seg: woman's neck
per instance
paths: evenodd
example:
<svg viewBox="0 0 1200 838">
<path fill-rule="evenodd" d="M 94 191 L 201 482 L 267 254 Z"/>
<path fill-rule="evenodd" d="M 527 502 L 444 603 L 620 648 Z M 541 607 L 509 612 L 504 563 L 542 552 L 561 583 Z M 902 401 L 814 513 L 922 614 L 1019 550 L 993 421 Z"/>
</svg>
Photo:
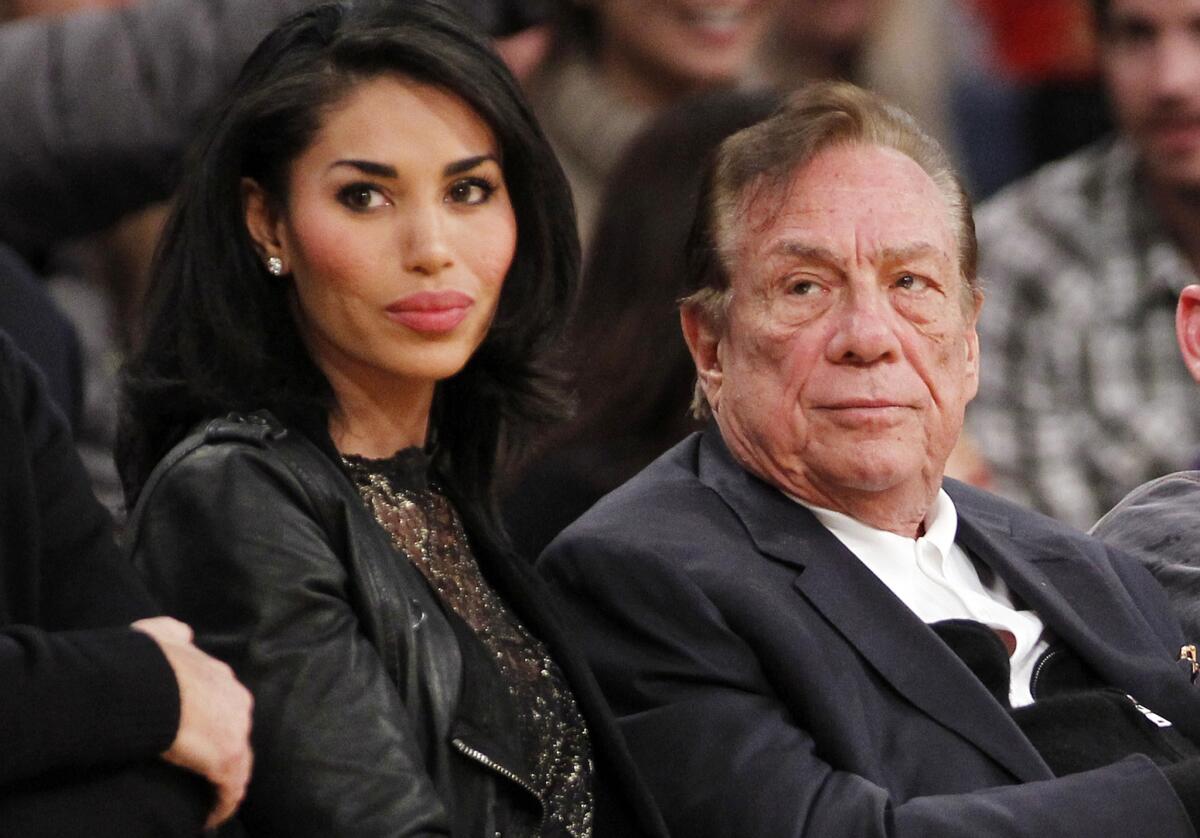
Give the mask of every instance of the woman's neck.
<svg viewBox="0 0 1200 838">
<path fill-rule="evenodd" d="M 434 390 L 434 382 L 414 382 L 391 380 L 375 382 L 375 386 L 364 386 L 358 381 L 336 380 L 330 377 L 336 398 L 336 406 L 329 417 L 329 434 L 336 448 L 341 454 L 354 454 L 373 459 L 387 458 L 402 448 L 423 446 L 427 437 Z"/>
</svg>

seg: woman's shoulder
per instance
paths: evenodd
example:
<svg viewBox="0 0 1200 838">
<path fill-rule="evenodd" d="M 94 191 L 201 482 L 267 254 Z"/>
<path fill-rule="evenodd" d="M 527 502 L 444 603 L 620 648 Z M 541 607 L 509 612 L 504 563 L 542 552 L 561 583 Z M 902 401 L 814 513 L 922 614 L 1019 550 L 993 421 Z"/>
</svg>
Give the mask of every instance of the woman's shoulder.
<svg viewBox="0 0 1200 838">
<path fill-rule="evenodd" d="M 307 503 L 318 502 L 323 494 L 338 493 L 346 479 L 337 466 L 305 433 L 265 409 L 248 413 L 231 413 L 203 420 L 195 424 L 156 465 L 139 496 L 138 507 L 144 506 L 156 495 L 166 492 L 193 491 L 230 498 L 252 496 L 261 492 L 288 493 Z"/>
</svg>

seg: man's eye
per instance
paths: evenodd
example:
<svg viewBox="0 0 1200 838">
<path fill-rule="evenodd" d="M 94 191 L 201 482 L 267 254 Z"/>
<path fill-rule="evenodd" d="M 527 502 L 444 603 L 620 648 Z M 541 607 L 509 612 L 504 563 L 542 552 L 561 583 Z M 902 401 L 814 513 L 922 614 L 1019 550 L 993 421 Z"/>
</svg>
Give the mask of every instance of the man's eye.
<svg viewBox="0 0 1200 838">
<path fill-rule="evenodd" d="M 815 282 L 808 280 L 794 280 L 789 285 L 789 293 L 798 296 L 808 296 L 816 293 L 819 289 L 819 285 Z"/>
<path fill-rule="evenodd" d="M 912 274 L 903 274 L 895 281 L 895 287 L 907 290 L 919 291 L 924 290 L 929 287 L 929 282 L 922 277 Z"/>
<path fill-rule="evenodd" d="M 471 205 L 481 204 L 487 201 L 495 190 L 495 186 L 483 178 L 468 178 L 456 182 L 450 186 L 447 196 L 447 200 L 452 203 Z"/>
<path fill-rule="evenodd" d="M 357 210 L 364 210 L 387 205 L 387 200 L 379 189 L 368 184 L 350 184 L 340 190 L 338 194 L 339 201 L 349 208 Z"/>
</svg>

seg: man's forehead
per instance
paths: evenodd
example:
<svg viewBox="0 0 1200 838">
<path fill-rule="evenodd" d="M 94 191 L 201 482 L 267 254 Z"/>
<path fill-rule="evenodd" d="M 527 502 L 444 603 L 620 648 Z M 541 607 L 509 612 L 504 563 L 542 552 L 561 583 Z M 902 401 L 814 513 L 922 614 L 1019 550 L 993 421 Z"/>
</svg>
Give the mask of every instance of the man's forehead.
<svg viewBox="0 0 1200 838">
<path fill-rule="evenodd" d="M 956 251 L 950 207 L 940 189 L 915 161 L 898 151 L 871 145 L 829 148 L 778 182 L 758 184 L 743 196 L 738 250 L 757 257 L 800 255 L 816 258 L 825 256 L 829 262 L 843 257 L 850 242 L 870 247 L 880 256 L 952 256 Z"/>
<path fill-rule="evenodd" d="M 1109 25 L 1118 27 L 1131 24 L 1148 24 L 1157 26 L 1168 25 L 1172 23 L 1190 23 L 1200 18 L 1200 0 L 1110 0 L 1108 11 Z"/>
</svg>

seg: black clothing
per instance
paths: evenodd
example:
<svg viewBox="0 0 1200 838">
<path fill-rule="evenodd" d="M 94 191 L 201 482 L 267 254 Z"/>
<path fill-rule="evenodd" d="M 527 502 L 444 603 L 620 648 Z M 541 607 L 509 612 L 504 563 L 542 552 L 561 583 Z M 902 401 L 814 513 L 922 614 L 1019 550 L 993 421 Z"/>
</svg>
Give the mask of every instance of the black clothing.
<svg viewBox="0 0 1200 838">
<path fill-rule="evenodd" d="M 68 420 L 71 427 L 77 429 L 82 416 L 84 393 L 82 359 L 79 341 L 73 324 L 58 307 L 42 283 L 27 264 L 9 247 L 0 243 L 0 329 L 8 333 L 18 347 L 34 361 L 45 377 L 49 394 Z"/>
<path fill-rule="evenodd" d="M 141 493 L 128 528 L 133 559 L 171 610 L 194 626 L 200 646 L 228 661 L 256 696 L 253 740 L 257 766 L 241 816 L 251 834 L 393 836 L 399 832 L 469 836 L 518 833 L 541 820 L 540 802 L 506 768 L 523 763 L 508 692 L 486 650 L 466 623 L 443 604 L 414 564 L 398 559 L 391 539 L 364 504 L 327 435 L 315 429 L 308 436 L 265 413 L 213 421 L 178 444 L 156 468 Z M 666 835 L 660 819 L 641 784 L 592 677 L 554 613 L 551 601 L 532 568 L 475 543 L 475 554 L 488 582 L 532 633 L 544 642 L 565 675 L 587 725 L 594 754 L 595 836 Z"/>
<path fill-rule="evenodd" d="M 486 649 L 510 697 L 524 764 L 519 774 L 541 800 L 543 822 L 562 826 L 572 838 L 588 838 L 591 833 L 592 812 L 591 757 L 586 728 L 568 684 L 545 644 L 532 635 L 483 576 L 458 513 L 450 499 L 427 478 L 428 458 L 414 446 L 382 460 L 351 456 L 342 457 L 363 500 L 390 537 L 402 559 L 410 560 L 423 574 L 443 605 L 463 620 Z"/>
<path fill-rule="evenodd" d="M 167 765 L 156 757 L 172 743 L 178 726 L 179 697 L 172 669 L 151 637 L 127 628 L 129 622 L 160 613 L 114 546 L 108 516 L 92 496 L 63 417 L 49 399 L 41 375 L 4 334 L 0 332 L 0 627 L 0 831 L 5 836 L 133 836 L 198 834 L 211 800 L 207 785 L 197 777 Z"/>
</svg>

